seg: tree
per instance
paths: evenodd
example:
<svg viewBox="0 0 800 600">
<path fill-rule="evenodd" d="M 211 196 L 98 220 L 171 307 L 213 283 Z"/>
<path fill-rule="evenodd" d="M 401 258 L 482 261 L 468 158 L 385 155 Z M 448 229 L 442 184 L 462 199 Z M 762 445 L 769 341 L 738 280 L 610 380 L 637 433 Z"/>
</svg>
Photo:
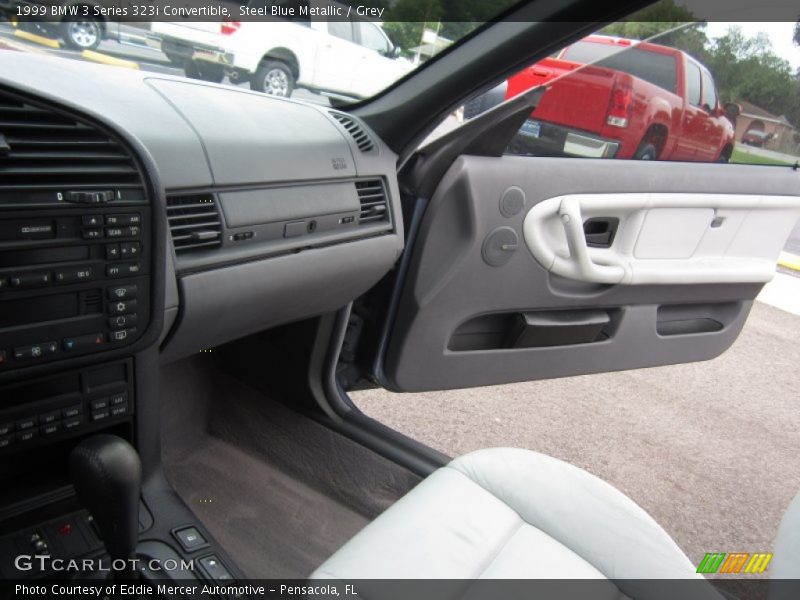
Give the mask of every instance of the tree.
<svg viewBox="0 0 800 600">
<path fill-rule="evenodd" d="M 721 97 L 733 101 L 746 100 L 776 115 L 795 116 L 799 90 L 797 77 L 792 73 L 791 65 L 785 60 L 774 53 L 769 38 L 762 33 L 754 37 L 746 37 L 738 27 L 732 27 L 722 36 L 712 41 L 707 65 L 713 74 Z"/>
</svg>

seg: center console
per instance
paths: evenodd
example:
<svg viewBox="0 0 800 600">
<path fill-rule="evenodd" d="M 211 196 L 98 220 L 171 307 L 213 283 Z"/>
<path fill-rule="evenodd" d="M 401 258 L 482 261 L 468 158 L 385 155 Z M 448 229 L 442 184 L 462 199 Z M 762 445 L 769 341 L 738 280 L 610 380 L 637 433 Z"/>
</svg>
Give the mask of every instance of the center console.
<svg viewBox="0 0 800 600">
<path fill-rule="evenodd" d="M 156 207 L 157 194 L 145 153 L 139 152 L 135 143 L 89 116 L 0 88 L 0 523 L 71 492 L 67 455 L 84 438 L 103 431 L 136 443 L 137 355 L 155 345 L 161 321 L 154 303 L 158 289 L 158 232 L 163 230 Z"/>
<path fill-rule="evenodd" d="M 0 94 L 0 277 L 0 379 L 12 382 L 0 387 L 0 457 L 128 419 L 133 412 L 135 396 L 133 362 L 125 351 L 143 337 L 151 321 L 153 245 L 151 196 L 140 163 L 122 141 L 99 126 L 14 96 Z M 57 363 L 97 365 L 70 369 L 50 375 L 38 374 L 57 370 Z M 102 362 L 107 355 L 123 358 Z"/>
<path fill-rule="evenodd" d="M 158 451 L 158 342 L 163 324 L 167 210 L 150 155 L 136 139 L 83 112 L 0 87 L 0 572 L 4 579 L 81 578 L 87 576 L 84 568 L 66 574 L 55 566 L 66 560 L 140 560 L 198 564 L 167 576 L 223 581 L 238 574 L 208 533 L 169 487 L 161 469 Z M 111 576 L 134 580 L 145 576 L 129 566 Z M 188 236 L 195 235 L 195 215 L 180 215 Z M 20 556 L 39 566 L 30 569 L 15 562 Z M 87 575 L 104 579 L 104 572 L 93 567 Z"/>
</svg>

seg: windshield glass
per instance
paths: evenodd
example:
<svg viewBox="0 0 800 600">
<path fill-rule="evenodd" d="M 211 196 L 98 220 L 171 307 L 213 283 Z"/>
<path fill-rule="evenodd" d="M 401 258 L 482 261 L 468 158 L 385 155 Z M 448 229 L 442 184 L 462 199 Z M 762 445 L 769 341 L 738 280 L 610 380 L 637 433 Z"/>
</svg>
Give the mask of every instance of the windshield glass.
<svg viewBox="0 0 800 600">
<path fill-rule="evenodd" d="M 494 0 L 476 3 L 469 7 L 433 0 L 376 1 L 358 4 L 328 0 L 204 0 L 186 5 L 161 1 L 94 0 L 86 5 L 68 0 L 0 0 L 0 49 L 51 54 L 58 57 L 181 76 L 252 89 L 275 96 L 292 97 L 323 104 L 344 104 L 372 97 L 427 62 L 515 4 L 517 0 Z"/>
</svg>

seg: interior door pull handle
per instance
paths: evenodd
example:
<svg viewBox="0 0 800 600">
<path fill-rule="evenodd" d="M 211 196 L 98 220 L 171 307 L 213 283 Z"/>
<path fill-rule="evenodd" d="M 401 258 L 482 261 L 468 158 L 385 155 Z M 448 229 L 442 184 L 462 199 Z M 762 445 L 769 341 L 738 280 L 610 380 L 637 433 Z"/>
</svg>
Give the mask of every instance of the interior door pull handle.
<svg viewBox="0 0 800 600">
<path fill-rule="evenodd" d="M 568 260 L 580 279 L 592 282 L 608 284 L 616 284 L 622 282 L 625 276 L 625 269 L 619 264 L 600 264 L 593 261 L 590 255 L 583 227 L 583 222 L 579 199 L 572 197 L 567 197 L 561 201 L 558 211 L 560 220 L 565 232 L 570 253 L 570 258 L 560 260 Z"/>
</svg>

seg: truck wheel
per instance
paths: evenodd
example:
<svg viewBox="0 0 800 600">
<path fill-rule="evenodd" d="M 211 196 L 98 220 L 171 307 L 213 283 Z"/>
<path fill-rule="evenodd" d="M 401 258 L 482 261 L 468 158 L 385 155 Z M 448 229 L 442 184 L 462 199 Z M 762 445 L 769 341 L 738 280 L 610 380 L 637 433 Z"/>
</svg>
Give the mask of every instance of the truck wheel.
<svg viewBox="0 0 800 600">
<path fill-rule="evenodd" d="M 224 79 L 224 69 L 222 66 L 209 63 L 205 63 L 198 61 L 186 61 L 184 69 L 187 77 L 204 81 L 219 83 Z"/>
<path fill-rule="evenodd" d="M 75 50 L 92 50 L 98 47 L 102 40 L 103 36 L 103 30 L 99 21 L 89 18 L 65 21 L 61 24 L 61 36 L 64 40 L 67 46 Z"/>
<path fill-rule="evenodd" d="M 251 89 L 271 95 L 282 97 L 290 97 L 294 89 L 295 82 L 293 74 L 290 67 L 285 62 L 274 60 L 267 60 L 262 62 L 250 81 Z"/>
<path fill-rule="evenodd" d="M 656 160 L 658 153 L 656 147 L 651 143 L 647 142 L 643 142 L 637 150 L 633 158 L 637 160 Z"/>
</svg>

